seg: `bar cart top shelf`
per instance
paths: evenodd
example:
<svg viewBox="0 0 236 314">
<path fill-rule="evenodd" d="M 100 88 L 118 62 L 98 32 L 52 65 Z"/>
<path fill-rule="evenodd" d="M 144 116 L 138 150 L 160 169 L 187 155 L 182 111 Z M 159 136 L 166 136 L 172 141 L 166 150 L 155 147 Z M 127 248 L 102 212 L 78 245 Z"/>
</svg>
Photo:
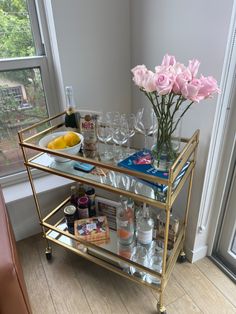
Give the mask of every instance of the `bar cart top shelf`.
<svg viewBox="0 0 236 314">
<path fill-rule="evenodd" d="M 198 140 L 199 130 L 196 131 L 190 139 L 181 139 L 181 151 L 178 157 L 170 169 L 167 178 L 159 177 L 117 166 L 115 163 L 101 161 L 99 157 L 99 152 L 104 150 L 103 144 L 99 143 L 97 152 L 93 158 L 84 156 L 81 152 L 75 156 L 70 155 L 46 148 L 39 147 L 38 142 L 46 134 L 64 129 L 64 123 L 60 121 L 56 125 L 57 119 L 63 118 L 64 112 L 54 117 L 49 118 L 23 130 L 19 131 L 20 146 L 31 149 L 34 153 L 34 157 L 27 159 L 27 166 L 47 172 L 92 185 L 96 187 L 105 189 L 116 194 L 122 194 L 147 203 L 160 208 L 166 208 L 167 194 L 168 189 L 171 189 L 171 199 L 170 206 L 172 205 L 185 182 L 195 165 L 195 162 L 192 157 L 195 150 L 198 144 Z M 73 166 L 76 161 L 85 162 L 96 166 L 96 170 L 89 173 L 82 172 L 74 169 Z M 56 162 L 50 156 L 54 155 L 62 157 L 66 157 L 71 160 L 67 162 Z M 185 172 L 180 178 L 179 174 L 187 162 L 187 166 Z M 44 126 L 43 131 L 38 132 L 38 128 Z M 35 156 L 35 151 L 40 153 Z M 137 150 L 133 149 L 134 154 Z M 30 131 L 30 135 L 26 134 Z"/>
</svg>

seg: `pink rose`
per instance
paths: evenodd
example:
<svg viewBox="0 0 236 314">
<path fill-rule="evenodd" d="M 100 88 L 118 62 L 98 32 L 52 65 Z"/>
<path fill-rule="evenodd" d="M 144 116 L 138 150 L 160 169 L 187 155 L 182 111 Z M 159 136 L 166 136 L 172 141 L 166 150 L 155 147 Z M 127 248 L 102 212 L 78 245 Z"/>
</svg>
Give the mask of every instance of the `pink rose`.
<svg viewBox="0 0 236 314">
<path fill-rule="evenodd" d="M 151 71 L 147 71 L 147 72 L 144 76 L 143 83 L 142 81 L 142 86 L 145 91 L 150 92 L 156 91 L 155 78 L 155 74 Z"/>
<path fill-rule="evenodd" d="M 181 90 L 182 95 L 187 99 L 198 102 L 201 100 L 198 94 L 200 89 L 202 86 L 201 80 L 199 79 L 193 79 L 193 80 L 183 86 Z"/>
<path fill-rule="evenodd" d="M 188 68 L 191 74 L 192 74 L 192 78 L 195 78 L 197 74 L 200 64 L 200 62 L 198 60 L 194 59 L 193 60 L 189 60 L 189 63 Z"/>
<path fill-rule="evenodd" d="M 202 98 L 200 99 L 204 99 L 209 97 L 213 94 L 216 93 L 220 93 L 220 89 L 218 87 L 217 82 L 212 76 L 204 77 L 202 74 L 200 78 L 201 84 L 202 85 L 201 88 L 199 90 L 198 96 Z"/>
<path fill-rule="evenodd" d="M 185 85 L 189 84 L 188 83 L 191 79 L 191 75 L 190 71 L 186 68 L 182 68 L 183 70 L 184 71 L 176 75 L 175 81 L 173 85 L 173 92 L 179 94 L 181 93 Z M 180 71 L 180 68 L 179 69 Z"/>
<path fill-rule="evenodd" d="M 177 61 L 173 68 L 175 74 L 177 75 L 185 72 L 186 71 L 186 67 L 182 64 L 178 62 Z"/>
<path fill-rule="evenodd" d="M 173 56 L 171 56 L 167 54 L 163 57 L 162 63 L 161 65 L 165 67 L 172 66 L 174 66 L 176 62 L 175 57 Z"/>
<path fill-rule="evenodd" d="M 143 81 L 144 81 L 148 71 L 145 65 L 138 65 L 131 70 L 131 71 L 133 74 L 134 75 L 133 80 L 137 86 L 142 87 Z"/>
<path fill-rule="evenodd" d="M 156 89 L 159 95 L 165 95 L 171 92 L 174 81 L 174 77 L 172 73 L 168 72 L 159 72 L 161 73 L 156 73 L 154 78 Z"/>
</svg>

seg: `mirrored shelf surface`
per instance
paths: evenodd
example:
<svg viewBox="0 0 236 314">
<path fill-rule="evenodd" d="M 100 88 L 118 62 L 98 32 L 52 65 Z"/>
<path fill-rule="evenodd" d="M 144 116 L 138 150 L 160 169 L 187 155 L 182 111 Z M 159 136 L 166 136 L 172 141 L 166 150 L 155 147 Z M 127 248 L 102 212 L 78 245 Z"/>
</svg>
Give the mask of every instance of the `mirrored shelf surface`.
<svg viewBox="0 0 236 314">
<path fill-rule="evenodd" d="M 115 193 L 119 191 L 122 195 L 122 191 L 128 191 L 133 194 L 146 197 L 146 198 L 164 203 L 166 199 L 167 190 L 168 186 L 164 187 L 164 191 L 160 191 L 159 185 L 153 183 L 136 177 L 130 176 L 121 172 L 118 172 L 99 167 L 95 167 L 92 171 L 88 173 L 74 169 L 75 161 L 71 160 L 66 162 L 56 162 L 46 153 L 44 153 L 31 160 L 30 164 L 36 166 L 34 167 L 41 166 L 46 170 L 52 170 L 62 175 L 64 174 L 71 175 L 79 179 L 81 178 L 87 180 L 90 182 L 98 182 L 104 186 L 108 186 L 113 188 Z M 172 190 L 174 190 L 180 182 L 181 178 L 175 181 L 172 186 Z"/>
</svg>

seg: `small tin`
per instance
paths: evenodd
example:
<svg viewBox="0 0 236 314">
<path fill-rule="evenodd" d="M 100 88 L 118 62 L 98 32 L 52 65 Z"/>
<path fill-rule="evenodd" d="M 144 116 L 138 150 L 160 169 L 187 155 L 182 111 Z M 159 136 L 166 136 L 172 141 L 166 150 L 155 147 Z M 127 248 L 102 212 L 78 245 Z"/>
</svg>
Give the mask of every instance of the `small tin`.
<svg viewBox="0 0 236 314">
<path fill-rule="evenodd" d="M 73 205 L 69 205 L 64 208 L 64 215 L 66 219 L 66 221 L 68 228 L 73 228 L 74 226 L 74 222 L 76 218 L 76 207 Z"/>
</svg>

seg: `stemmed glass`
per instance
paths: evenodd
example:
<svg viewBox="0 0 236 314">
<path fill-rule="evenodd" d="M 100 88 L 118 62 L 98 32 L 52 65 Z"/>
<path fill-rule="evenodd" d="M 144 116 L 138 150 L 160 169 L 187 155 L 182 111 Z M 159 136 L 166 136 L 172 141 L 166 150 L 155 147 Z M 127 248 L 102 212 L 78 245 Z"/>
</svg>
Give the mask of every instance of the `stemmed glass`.
<svg viewBox="0 0 236 314">
<path fill-rule="evenodd" d="M 112 138 L 114 142 L 114 143 L 119 145 L 119 152 L 117 157 L 118 157 L 117 161 L 119 161 L 123 159 L 125 157 L 123 152 L 122 151 L 122 145 L 124 145 L 127 141 L 129 137 L 129 133 L 128 124 L 126 119 L 120 118 L 120 119 L 116 121 L 117 122 L 113 124 L 112 129 L 113 129 L 112 134 Z"/>
<path fill-rule="evenodd" d="M 129 156 L 131 154 L 130 145 L 130 139 L 135 135 L 136 127 L 136 115 L 134 113 L 130 113 L 128 114 L 122 114 L 121 117 L 122 118 L 126 120 L 128 125 L 128 132 L 127 149 L 127 155 Z"/>
<path fill-rule="evenodd" d="M 119 123 L 121 115 L 119 112 L 107 112 L 106 115 L 108 122 L 112 129 L 112 133 L 113 131 L 114 130 L 116 125 L 119 125 Z M 113 153 L 115 156 L 118 152 L 118 150 L 117 150 L 115 142 L 113 140 Z"/>
<path fill-rule="evenodd" d="M 108 151 L 107 146 L 107 142 L 111 140 L 112 136 L 112 129 L 108 120 L 106 114 L 102 113 L 98 116 L 97 123 L 97 136 L 99 140 L 105 144 L 104 152 L 102 154 L 100 151 L 100 155 L 101 159 L 106 160 L 110 160 L 113 158 L 112 153 Z"/>
<path fill-rule="evenodd" d="M 147 152 L 147 137 L 156 133 L 157 129 L 157 120 L 153 109 L 148 107 L 144 107 L 139 111 L 138 111 L 136 116 L 137 118 L 136 126 L 136 130 L 138 131 L 145 136 L 144 147 L 144 152 L 148 153 Z"/>
</svg>

